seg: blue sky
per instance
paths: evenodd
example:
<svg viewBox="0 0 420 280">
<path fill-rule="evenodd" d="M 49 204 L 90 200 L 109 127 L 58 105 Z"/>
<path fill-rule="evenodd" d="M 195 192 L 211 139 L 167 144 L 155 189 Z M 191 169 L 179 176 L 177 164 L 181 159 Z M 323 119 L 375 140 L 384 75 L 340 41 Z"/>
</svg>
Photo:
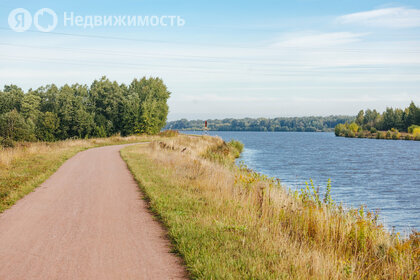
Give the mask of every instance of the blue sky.
<svg viewBox="0 0 420 280">
<path fill-rule="evenodd" d="M 396 2 L 376 1 L 183 1 L 20 1 L 2 0 L 0 6 L 0 86 L 13 83 L 25 89 L 34 88 L 51 83 L 62 85 L 66 83 L 90 83 L 104 74 L 113 80 L 128 83 L 135 77 L 156 76 L 162 77 L 172 93 L 169 119 L 189 118 L 262 117 L 344 114 L 356 114 L 362 107 L 384 110 L 386 106 L 406 107 L 411 100 L 420 105 L 420 1 L 400 1 Z M 185 19 L 185 26 L 163 27 L 98 27 L 90 28 L 63 26 L 63 12 L 84 16 L 155 16 L 175 15 Z M 13 32 L 8 25 L 8 14 L 16 8 L 26 8 L 32 15 L 41 8 L 51 8 L 58 15 L 58 25 L 52 32 L 42 33 L 33 26 L 26 32 Z M 41 25 L 50 22 L 48 16 L 40 19 Z"/>
</svg>

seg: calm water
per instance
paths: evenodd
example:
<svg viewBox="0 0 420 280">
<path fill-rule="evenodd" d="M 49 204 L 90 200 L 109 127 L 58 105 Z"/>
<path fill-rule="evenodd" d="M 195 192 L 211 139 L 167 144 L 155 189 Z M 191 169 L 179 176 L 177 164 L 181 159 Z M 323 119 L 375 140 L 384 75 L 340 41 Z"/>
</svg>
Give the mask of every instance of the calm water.
<svg viewBox="0 0 420 280">
<path fill-rule="evenodd" d="M 379 210 L 381 219 L 388 229 L 394 228 L 402 233 L 412 228 L 420 230 L 420 141 L 401 141 L 366 139 L 356 139 L 337 137 L 332 133 L 276 132 L 210 132 L 209 135 L 217 135 L 226 140 L 235 139 L 245 143 L 245 148 L 240 160 L 244 161 L 247 166 L 259 172 L 281 179 L 282 183 L 292 188 L 301 187 L 311 178 L 315 184 L 325 186 L 328 179 L 332 179 L 332 196 L 335 201 L 342 202 L 348 206 L 356 206 L 365 205 L 372 210 Z M 202 132 L 184 132 L 194 134 L 202 134 Z"/>
</svg>

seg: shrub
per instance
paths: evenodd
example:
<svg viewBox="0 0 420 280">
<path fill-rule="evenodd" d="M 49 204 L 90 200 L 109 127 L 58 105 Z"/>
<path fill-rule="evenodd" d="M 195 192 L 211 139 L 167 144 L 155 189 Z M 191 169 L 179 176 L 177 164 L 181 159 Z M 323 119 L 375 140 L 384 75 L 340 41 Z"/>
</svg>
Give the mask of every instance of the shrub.
<svg viewBox="0 0 420 280">
<path fill-rule="evenodd" d="M 401 134 L 397 131 L 397 132 L 392 133 L 392 139 L 395 140 L 399 140 L 401 138 Z"/>
<path fill-rule="evenodd" d="M 244 147 L 243 143 L 239 142 L 241 141 L 231 140 L 232 141 L 228 142 L 228 145 L 233 148 L 237 151 L 238 156 L 239 156 L 241 152 L 242 153 Z"/>
<path fill-rule="evenodd" d="M 378 135 L 378 139 L 386 139 L 386 134 L 383 132 L 378 132 L 377 137 Z"/>
<path fill-rule="evenodd" d="M 345 128 L 346 130 L 346 125 L 342 124 L 338 124 L 337 126 L 336 124 L 335 131 L 335 135 L 338 136 L 342 136 L 344 132 Z"/>
<path fill-rule="evenodd" d="M 15 146 L 14 143 L 14 141 L 10 138 L 4 138 L 0 137 L 0 146 L 2 146 L 6 148 L 11 147 L 11 148 Z"/>
<path fill-rule="evenodd" d="M 161 131 L 158 135 L 164 137 L 174 137 L 179 135 L 179 132 L 176 130 L 163 130 L 165 131 Z"/>
<path fill-rule="evenodd" d="M 419 133 L 420 131 L 420 126 L 416 125 L 411 125 L 410 127 L 409 125 L 407 132 L 408 130 L 408 133 L 414 134 L 415 131 L 414 130 L 418 131 Z"/>
<path fill-rule="evenodd" d="M 351 130 L 347 129 L 345 132 L 345 136 L 347 137 L 354 138 L 355 137 L 355 133 Z"/>
<path fill-rule="evenodd" d="M 391 139 L 392 135 L 392 133 L 389 129 L 386 133 L 386 139 Z"/>
<path fill-rule="evenodd" d="M 415 138 L 417 136 L 420 135 L 420 127 L 416 127 L 412 129 L 412 133 Z"/>
<path fill-rule="evenodd" d="M 371 133 L 377 133 L 377 129 L 375 127 L 371 127 L 370 130 Z"/>
<path fill-rule="evenodd" d="M 355 133 L 359 130 L 359 126 L 355 123 L 351 123 L 348 127 L 353 133 Z"/>
<path fill-rule="evenodd" d="M 16 111 L 18 110 L 14 110 L 7 113 L 0 115 L 0 134 L 4 139 L 8 139 L 16 141 L 29 141 L 34 140 L 34 135 L 31 127 L 25 120 L 21 114 Z"/>
</svg>

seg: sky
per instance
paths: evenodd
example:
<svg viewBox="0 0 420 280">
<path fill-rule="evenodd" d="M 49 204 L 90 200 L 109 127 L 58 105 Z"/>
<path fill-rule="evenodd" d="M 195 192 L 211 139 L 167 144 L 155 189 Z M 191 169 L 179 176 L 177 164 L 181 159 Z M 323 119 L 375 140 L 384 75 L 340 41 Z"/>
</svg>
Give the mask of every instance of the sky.
<svg viewBox="0 0 420 280">
<path fill-rule="evenodd" d="M 280 117 L 322 115 L 356 115 L 360 109 L 376 109 L 382 111 L 387 107 L 407 107 L 412 100 L 420 106 L 420 1 L 400 1 L 396 2 L 359 0 L 324 1 L 308 0 L 286 1 L 218 1 L 149 0 L 91 1 L 36 1 L 0 0 L 0 88 L 13 83 L 26 90 L 53 83 L 61 86 L 67 83 L 90 84 L 104 75 L 121 83 L 130 83 L 133 79 L 145 76 L 162 78 L 171 93 L 168 120 L 255 117 Z M 49 8 L 57 14 L 57 26 L 51 32 L 41 32 L 33 23 L 25 32 L 15 32 L 9 26 L 10 12 L 18 8 L 25 8 L 35 19 L 35 13 L 42 8 Z M 130 16 L 153 17 L 176 16 L 186 22 L 182 25 L 134 26 L 89 26 L 89 16 L 113 16 L 117 17 Z M 38 26 L 46 28 L 53 22 L 53 17 L 45 13 L 38 17 Z M 70 13 L 82 18 L 86 26 L 70 25 Z"/>
</svg>

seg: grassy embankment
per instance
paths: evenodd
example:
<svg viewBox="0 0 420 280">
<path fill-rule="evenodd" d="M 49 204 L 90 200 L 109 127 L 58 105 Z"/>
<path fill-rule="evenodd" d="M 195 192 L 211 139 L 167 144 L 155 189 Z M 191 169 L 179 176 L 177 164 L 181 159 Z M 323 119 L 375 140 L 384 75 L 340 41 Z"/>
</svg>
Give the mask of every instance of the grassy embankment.
<svg viewBox="0 0 420 280">
<path fill-rule="evenodd" d="M 18 200 L 30 192 L 44 181 L 50 176 L 68 159 L 80 151 L 90 148 L 108 145 L 134 143 L 148 140 L 146 136 L 141 136 L 121 137 L 115 136 L 115 137 L 84 140 L 70 140 L 48 143 L 49 142 L 27 143 L 19 143 L 13 148 L 0 148 L 0 213 L 11 206 Z"/>
<path fill-rule="evenodd" d="M 155 141 L 147 145 L 126 147 L 121 153 L 142 189 L 153 211 L 167 227 L 176 252 L 183 257 L 191 277 L 198 279 L 419 279 L 420 237 L 417 232 L 405 239 L 387 233 L 382 226 L 377 224 L 375 214 L 365 212 L 363 208 L 346 211 L 333 203 L 328 192 L 322 197 L 311 184 L 301 192 L 291 193 L 282 188 L 276 180 L 267 178 L 245 168 L 236 167 L 233 163 L 234 157 L 239 155 L 242 146 L 235 142 L 226 144 L 220 138 L 210 137 L 177 136 L 161 141 Z"/>
</svg>

